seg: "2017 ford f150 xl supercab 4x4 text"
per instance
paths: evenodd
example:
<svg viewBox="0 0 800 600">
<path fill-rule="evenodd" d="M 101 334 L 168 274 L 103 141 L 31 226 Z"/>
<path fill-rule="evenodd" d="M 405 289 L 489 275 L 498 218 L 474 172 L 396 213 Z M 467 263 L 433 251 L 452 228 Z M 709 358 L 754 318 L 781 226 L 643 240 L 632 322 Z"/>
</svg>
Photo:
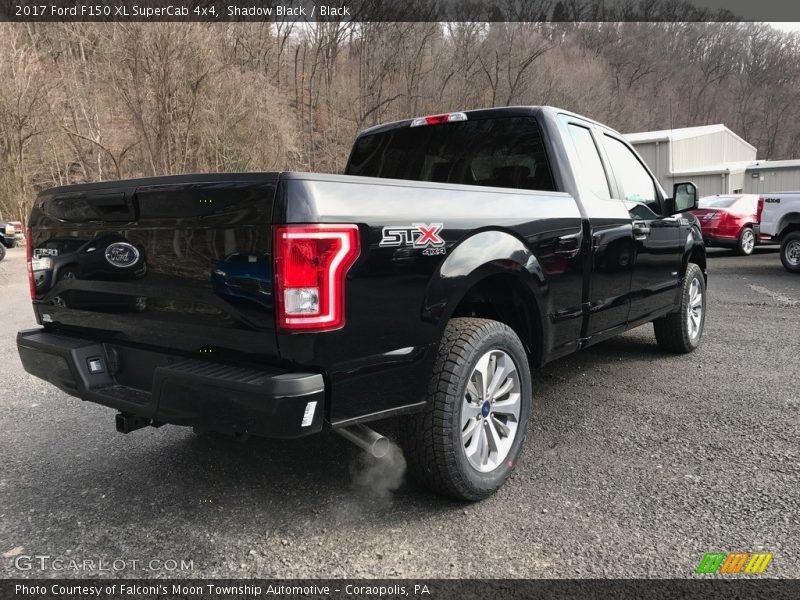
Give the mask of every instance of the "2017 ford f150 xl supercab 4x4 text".
<svg viewBox="0 0 800 600">
<path fill-rule="evenodd" d="M 42 191 L 31 213 L 28 254 L 31 294 L 40 328 L 18 333 L 18 348 L 25 369 L 72 395 L 117 409 L 117 427 L 121 432 L 164 423 L 273 437 L 298 437 L 331 428 L 378 454 L 388 441 L 364 423 L 395 416 L 412 478 L 443 494 L 475 501 L 495 491 L 511 473 L 521 450 L 536 388 L 529 369 L 652 321 L 658 344 L 669 351 L 690 352 L 701 340 L 705 315 L 706 258 L 699 224 L 689 210 L 696 208 L 697 189 L 692 183 L 677 184 L 670 198 L 627 142 L 617 132 L 585 118 L 550 107 L 517 107 L 450 113 L 376 126 L 358 134 L 344 175 L 293 173 L 196 174 L 74 185 Z"/>
</svg>

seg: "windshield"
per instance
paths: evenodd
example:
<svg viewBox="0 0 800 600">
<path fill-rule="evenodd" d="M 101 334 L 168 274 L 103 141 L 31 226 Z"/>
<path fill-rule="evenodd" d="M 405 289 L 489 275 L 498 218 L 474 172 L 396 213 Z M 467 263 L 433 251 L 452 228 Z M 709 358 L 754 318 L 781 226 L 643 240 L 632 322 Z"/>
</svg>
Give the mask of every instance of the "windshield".
<svg viewBox="0 0 800 600">
<path fill-rule="evenodd" d="M 376 177 L 550 191 L 555 190 L 538 126 L 532 117 L 508 117 L 414 127 L 405 127 L 360 137 L 356 142 L 345 174 Z"/>
<path fill-rule="evenodd" d="M 738 197 L 720 196 L 708 196 L 700 199 L 698 205 L 701 208 L 729 208 L 737 201 Z"/>
</svg>

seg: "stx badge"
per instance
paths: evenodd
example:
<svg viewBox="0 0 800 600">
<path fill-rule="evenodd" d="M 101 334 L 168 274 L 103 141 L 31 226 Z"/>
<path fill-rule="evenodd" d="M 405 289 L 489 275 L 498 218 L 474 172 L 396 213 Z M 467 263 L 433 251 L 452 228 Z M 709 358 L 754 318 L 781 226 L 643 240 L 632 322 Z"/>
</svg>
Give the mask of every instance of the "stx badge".
<svg viewBox="0 0 800 600">
<path fill-rule="evenodd" d="M 445 254 L 445 241 L 439 236 L 443 228 L 443 223 L 433 223 L 429 224 L 415 223 L 409 226 L 385 226 L 382 231 L 381 247 L 396 247 L 409 246 L 422 249 L 425 255 Z"/>
</svg>

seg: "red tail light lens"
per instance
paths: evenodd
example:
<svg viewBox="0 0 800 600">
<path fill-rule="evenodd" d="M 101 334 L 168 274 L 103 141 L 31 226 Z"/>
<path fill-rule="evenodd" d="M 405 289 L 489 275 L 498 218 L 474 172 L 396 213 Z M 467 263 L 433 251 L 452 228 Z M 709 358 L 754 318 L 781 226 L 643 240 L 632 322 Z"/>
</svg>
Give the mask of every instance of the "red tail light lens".
<svg viewBox="0 0 800 600">
<path fill-rule="evenodd" d="M 759 224 L 761 222 L 761 218 L 764 207 L 764 199 L 763 197 L 759 197 L 758 199 L 756 216 L 756 220 Z"/>
<path fill-rule="evenodd" d="M 357 225 L 304 225 L 279 227 L 275 231 L 274 259 L 275 263 L 275 291 L 278 327 L 285 330 L 323 331 L 341 328 L 344 324 L 345 280 L 347 272 L 359 255 L 360 250 L 358 229 Z"/>
<path fill-rule="evenodd" d="M 33 272 L 32 260 L 33 252 L 33 240 L 30 227 L 26 228 L 26 237 L 25 241 L 26 245 L 26 261 L 29 286 L 29 293 L 32 300 L 36 298 L 36 290 Z"/>
</svg>

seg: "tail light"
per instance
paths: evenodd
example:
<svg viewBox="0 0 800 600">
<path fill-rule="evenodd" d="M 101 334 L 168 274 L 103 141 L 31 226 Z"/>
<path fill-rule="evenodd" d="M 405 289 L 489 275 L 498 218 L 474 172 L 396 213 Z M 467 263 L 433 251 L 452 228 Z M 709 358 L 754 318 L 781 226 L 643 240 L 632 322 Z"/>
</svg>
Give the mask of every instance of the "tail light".
<svg viewBox="0 0 800 600">
<path fill-rule="evenodd" d="M 275 231 L 274 259 L 275 263 L 275 291 L 278 327 L 285 330 L 323 331 L 343 327 L 345 319 L 345 280 L 347 272 L 359 255 L 359 234 L 357 225 L 302 225 L 278 227 Z"/>
<path fill-rule="evenodd" d="M 764 199 L 763 197 L 759 197 L 758 199 L 756 215 L 756 221 L 760 224 L 761 222 L 761 218 L 764 207 Z"/>
<path fill-rule="evenodd" d="M 36 290 L 33 272 L 32 258 L 33 254 L 33 240 L 30 227 L 26 228 L 26 261 L 29 286 L 29 293 L 32 300 L 36 298 Z"/>
</svg>

